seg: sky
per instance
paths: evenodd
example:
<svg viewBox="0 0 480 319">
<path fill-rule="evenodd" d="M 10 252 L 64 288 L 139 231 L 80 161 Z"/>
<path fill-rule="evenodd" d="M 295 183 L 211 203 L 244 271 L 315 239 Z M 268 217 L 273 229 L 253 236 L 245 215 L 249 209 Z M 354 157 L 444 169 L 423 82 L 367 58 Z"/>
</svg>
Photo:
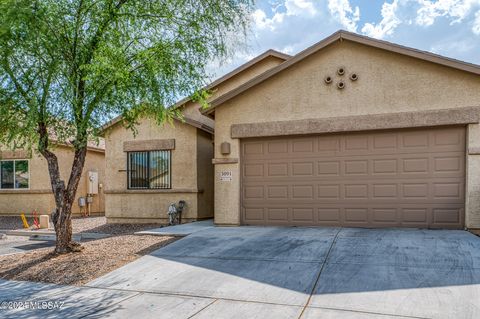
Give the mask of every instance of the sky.
<svg viewBox="0 0 480 319">
<path fill-rule="evenodd" d="M 220 76 L 269 49 L 273 49 L 292 55 L 297 53 L 341 29 L 434 53 L 472 63 L 480 64 L 480 0 L 257 0 L 255 9 L 251 16 L 252 25 L 244 44 L 234 55 L 215 68 L 215 75 Z"/>
</svg>

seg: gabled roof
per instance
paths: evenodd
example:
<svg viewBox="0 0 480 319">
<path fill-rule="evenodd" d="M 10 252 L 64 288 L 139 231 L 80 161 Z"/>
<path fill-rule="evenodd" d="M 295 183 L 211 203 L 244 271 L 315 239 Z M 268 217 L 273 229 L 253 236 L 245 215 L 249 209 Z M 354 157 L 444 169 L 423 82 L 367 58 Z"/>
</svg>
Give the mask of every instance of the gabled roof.
<svg viewBox="0 0 480 319">
<path fill-rule="evenodd" d="M 261 54 L 247 62 L 221 77 L 212 82 L 203 88 L 203 90 L 208 90 L 214 88 L 230 79 L 240 73 L 249 68 L 253 66 L 259 62 L 269 57 L 275 57 L 284 61 L 290 58 L 292 56 L 270 49 Z M 201 123 L 197 126 L 192 124 L 198 122 L 194 120 L 185 118 L 185 122 L 196 127 L 204 130 L 209 132 L 213 132 L 213 128 Z M 117 116 L 117 117 L 108 122 L 101 127 L 101 131 L 103 132 L 114 125 L 118 123 L 122 120 L 122 116 Z M 183 106 L 192 99 L 190 97 L 186 97 L 175 104 L 170 108 L 176 109 Z"/>
<path fill-rule="evenodd" d="M 214 113 L 215 108 L 220 105 L 268 79 L 312 55 L 326 47 L 336 42 L 345 40 L 388 51 L 430 62 L 471 73 L 480 75 L 480 66 L 475 64 L 469 63 L 454 59 L 445 57 L 425 51 L 420 50 L 360 35 L 342 30 L 340 30 L 319 42 L 295 55 L 283 63 L 256 77 L 212 101 L 209 108 L 201 112 L 206 115 Z"/>
<path fill-rule="evenodd" d="M 208 90 L 216 87 L 233 77 L 268 57 L 275 57 L 285 61 L 292 57 L 291 56 L 277 51 L 272 49 L 270 49 L 245 63 L 228 73 L 212 82 L 208 85 L 201 89 Z M 173 108 L 177 108 L 182 106 L 186 104 L 191 99 L 188 97 L 181 100 L 174 105 Z"/>
</svg>

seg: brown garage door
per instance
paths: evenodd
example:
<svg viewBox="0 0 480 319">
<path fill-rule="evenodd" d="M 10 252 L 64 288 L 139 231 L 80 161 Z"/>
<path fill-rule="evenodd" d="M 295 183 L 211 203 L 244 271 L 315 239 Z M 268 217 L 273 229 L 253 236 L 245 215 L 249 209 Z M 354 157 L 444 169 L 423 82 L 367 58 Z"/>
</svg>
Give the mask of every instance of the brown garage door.
<svg viewBox="0 0 480 319">
<path fill-rule="evenodd" d="M 417 227 L 440 228 L 462 228 L 464 223 L 465 139 L 465 127 L 441 128 L 368 132 L 331 135 L 251 139 L 242 140 L 242 223 L 252 225 L 327 225 L 365 227 Z"/>
</svg>

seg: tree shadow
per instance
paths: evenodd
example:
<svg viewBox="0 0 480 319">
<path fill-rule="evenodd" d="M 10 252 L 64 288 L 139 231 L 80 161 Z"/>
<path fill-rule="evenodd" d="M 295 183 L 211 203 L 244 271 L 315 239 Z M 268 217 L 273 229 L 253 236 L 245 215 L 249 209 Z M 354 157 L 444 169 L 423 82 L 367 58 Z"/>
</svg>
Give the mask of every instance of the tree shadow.
<svg viewBox="0 0 480 319">
<path fill-rule="evenodd" d="M 195 278 L 212 278 L 211 283 L 226 281 L 232 286 L 245 287 L 244 282 L 253 282 L 309 294 L 321 270 L 320 282 L 314 294 L 328 294 L 472 285 L 480 285 L 480 238 L 464 231 L 407 230 L 403 229 L 366 230 L 358 232 L 343 228 L 338 235 L 320 228 L 283 228 L 279 227 L 259 228 L 240 227 L 224 229 L 217 228 L 196 233 L 149 254 L 150 258 L 138 261 L 99 279 L 93 284 L 100 287 L 110 287 L 122 289 L 134 289 L 159 292 L 163 289 L 186 292 L 190 289 L 192 294 L 205 289 L 215 290 L 215 286 L 199 287 Z"/>
<path fill-rule="evenodd" d="M 138 293 L 125 292 L 91 288 L 73 287 L 48 284 L 42 284 L 26 282 L 6 281 L 0 281 L 0 291 L 5 292 L 0 294 L 1 300 L 9 302 L 29 302 L 28 308 L 22 307 L 15 309 L 0 309 L 0 316 L 2 319 L 11 318 L 19 319 L 42 318 L 83 318 L 87 316 L 90 318 L 102 318 L 113 314 L 117 311 L 122 309 L 121 302 L 138 294 Z M 9 291 L 18 293 L 8 294 Z M 31 307 L 40 307 L 40 309 L 35 309 Z"/>
</svg>

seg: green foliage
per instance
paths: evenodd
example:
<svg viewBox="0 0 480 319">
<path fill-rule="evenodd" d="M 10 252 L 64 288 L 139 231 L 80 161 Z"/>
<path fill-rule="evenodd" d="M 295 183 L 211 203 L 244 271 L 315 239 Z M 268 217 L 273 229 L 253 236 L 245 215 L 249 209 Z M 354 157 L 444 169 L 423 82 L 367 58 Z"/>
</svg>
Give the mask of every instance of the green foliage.
<svg viewBox="0 0 480 319">
<path fill-rule="evenodd" d="M 76 148 L 84 148 L 88 140 L 97 137 L 102 124 L 117 115 L 123 116 L 125 126 L 133 130 L 140 117 L 146 115 L 154 117 L 159 123 L 172 120 L 178 111 L 167 108 L 180 97 L 193 95 L 203 106 L 208 96 L 206 92 L 197 91 L 207 83 L 206 66 L 211 61 L 228 55 L 232 39 L 237 40 L 239 34 L 243 34 L 249 22 L 248 15 L 253 5 L 253 0 L 54 0 L 0 0 L 0 143 L 21 147 L 38 144 L 41 149 L 39 127 L 46 126 L 49 132 L 62 142 L 72 142 Z"/>
</svg>

